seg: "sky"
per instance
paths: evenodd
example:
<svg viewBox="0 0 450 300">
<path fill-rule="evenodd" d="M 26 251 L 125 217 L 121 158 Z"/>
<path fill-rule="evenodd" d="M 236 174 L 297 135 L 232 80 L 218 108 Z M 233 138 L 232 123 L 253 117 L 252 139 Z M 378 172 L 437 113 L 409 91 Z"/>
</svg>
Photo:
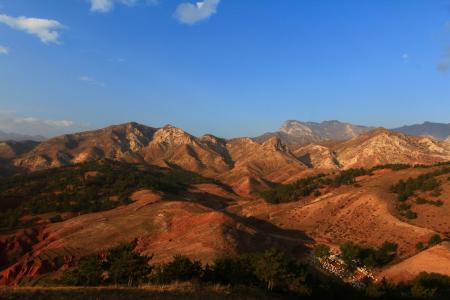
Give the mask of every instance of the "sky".
<svg viewBox="0 0 450 300">
<path fill-rule="evenodd" d="M 196 2 L 189 0 L 0 0 L 0 130 L 25 134 L 53 135 L 97 128 L 132 121 L 156 127 L 171 124 L 196 135 L 211 133 L 222 137 L 256 136 L 268 131 L 275 131 L 285 120 L 294 119 L 305 121 L 339 120 L 364 125 L 392 127 L 429 121 L 450 123 L 450 0 L 200 0 Z"/>
</svg>

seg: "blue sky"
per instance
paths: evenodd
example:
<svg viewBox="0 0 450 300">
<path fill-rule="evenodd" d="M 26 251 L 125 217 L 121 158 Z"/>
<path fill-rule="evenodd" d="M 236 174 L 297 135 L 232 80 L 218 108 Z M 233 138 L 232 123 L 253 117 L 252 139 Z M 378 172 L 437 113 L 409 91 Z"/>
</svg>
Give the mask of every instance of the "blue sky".
<svg viewBox="0 0 450 300">
<path fill-rule="evenodd" d="M 184 0 L 0 0 L 0 130 L 49 135 L 133 121 L 157 127 L 170 123 L 197 135 L 207 132 L 226 137 L 239 136 L 253 136 L 276 129 L 287 119 L 318 121 L 334 119 L 366 125 L 392 127 L 425 121 L 450 122 L 450 0 L 361 0 L 329 1 L 309 0 L 206 0 L 198 2 Z"/>
</svg>

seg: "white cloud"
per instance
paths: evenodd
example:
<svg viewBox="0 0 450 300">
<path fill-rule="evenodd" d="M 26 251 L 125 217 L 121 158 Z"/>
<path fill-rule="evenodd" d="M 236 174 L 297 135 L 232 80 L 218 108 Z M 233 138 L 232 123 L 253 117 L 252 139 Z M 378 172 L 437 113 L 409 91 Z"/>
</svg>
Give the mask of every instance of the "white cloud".
<svg viewBox="0 0 450 300">
<path fill-rule="evenodd" d="M 5 132 L 29 135 L 40 135 L 48 137 L 66 133 L 82 131 L 88 129 L 90 126 L 83 124 L 78 124 L 70 120 L 66 120 L 64 119 L 60 120 L 42 119 L 34 117 L 26 117 L 18 116 L 13 112 L 0 111 L 0 130 Z"/>
<path fill-rule="evenodd" d="M 3 46 L 0 45 L 0 55 L 8 55 L 9 53 L 9 49 L 7 47 Z"/>
<path fill-rule="evenodd" d="M 131 6 L 135 5 L 140 2 L 144 2 L 148 4 L 157 4 L 159 0 L 87 0 L 90 2 L 91 6 L 90 10 L 94 12 L 98 12 L 103 13 L 111 11 L 117 3 L 129 6 Z"/>
<path fill-rule="evenodd" d="M 79 78 L 80 82 L 81 81 L 89 84 L 98 86 L 102 87 L 106 87 L 106 84 L 95 79 L 95 78 L 85 75 L 81 76 Z"/>
<path fill-rule="evenodd" d="M 200 21 L 207 19 L 216 13 L 220 0 L 203 0 L 205 1 L 194 3 L 196 4 L 190 3 L 181 3 L 177 8 L 174 15 L 177 20 L 182 23 L 187 24 L 194 24 Z"/>
<path fill-rule="evenodd" d="M 55 20 L 35 18 L 30 18 L 22 16 L 18 17 L 12 17 L 1 13 L 0 18 L 0 23 L 3 23 L 14 29 L 20 30 L 36 36 L 44 43 L 59 43 L 60 33 L 56 30 L 64 28 L 62 24 Z"/>
</svg>

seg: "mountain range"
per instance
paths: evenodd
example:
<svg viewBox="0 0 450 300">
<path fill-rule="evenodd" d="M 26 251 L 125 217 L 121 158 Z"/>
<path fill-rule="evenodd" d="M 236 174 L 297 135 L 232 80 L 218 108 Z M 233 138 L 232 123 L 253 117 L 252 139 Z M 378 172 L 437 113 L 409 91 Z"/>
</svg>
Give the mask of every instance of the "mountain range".
<svg viewBox="0 0 450 300">
<path fill-rule="evenodd" d="M 393 129 L 395 131 L 401 132 L 409 135 L 422 136 L 430 136 L 436 139 L 440 140 L 444 140 L 450 137 L 450 124 L 441 123 L 425 122 L 423 124 L 419 124 L 411 125 Z"/>
<path fill-rule="evenodd" d="M 319 123 L 315 122 L 303 122 L 295 120 L 289 120 L 284 122 L 278 131 L 266 133 L 254 139 L 260 142 L 275 136 L 279 138 L 284 144 L 301 144 L 318 143 L 326 141 L 337 141 L 348 140 L 368 131 L 375 129 L 375 127 L 356 125 L 333 120 Z M 422 124 L 418 124 L 391 129 L 391 131 L 399 132 L 414 136 L 428 136 L 438 140 L 444 140 L 450 137 L 450 124 L 425 122 Z"/>
<path fill-rule="evenodd" d="M 0 130 L 0 141 L 6 141 L 10 140 L 15 141 L 28 141 L 26 140 L 33 141 L 42 141 L 46 139 L 45 137 L 39 135 L 33 136 L 29 135 L 25 135 L 16 133 L 7 133 L 3 131 Z"/>
<path fill-rule="evenodd" d="M 261 138 L 241 138 L 225 139 L 209 134 L 198 137 L 171 125 L 158 128 L 132 122 L 90 131 L 64 135 L 39 142 L 0 142 L 0 209 L 0 285 L 12 285 L 53 279 L 69 268 L 75 267 L 81 258 L 126 242 L 136 241 L 136 251 L 153 257 L 152 263 L 166 262 L 179 253 L 208 264 L 218 257 L 276 247 L 303 259 L 308 258 L 314 245 L 322 242 L 337 250 L 346 240 L 376 248 L 386 241 L 398 243 L 398 256 L 394 262 L 374 271 L 374 277 L 400 281 L 425 271 L 450 274 L 450 247 L 438 246 L 418 252 L 416 244 L 425 243 L 436 234 L 449 236 L 450 191 L 449 168 L 441 167 L 450 161 L 450 143 L 427 136 L 414 136 L 382 128 L 371 128 L 332 121 L 321 123 L 303 123 L 289 120 L 282 128 L 283 135 L 272 134 Z M 391 187 L 394 183 L 424 177 L 428 184 L 401 203 Z M 272 203 L 262 196 L 269 192 L 277 193 L 282 202 Z"/>
<path fill-rule="evenodd" d="M 208 134 L 200 137 L 196 137 L 179 128 L 169 125 L 159 128 L 150 127 L 133 122 L 109 127 L 98 130 L 59 136 L 39 143 L 33 142 L 3 142 L 0 146 L 0 158 L 6 161 L 10 169 L 32 171 L 65 166 L 102 159 L 110 159 L 124 162 L 145 164 L 168 168 L 178 168 L 190 171 L 219 180 L 231 186 L 238 193 L 248 195 L 262 190 L 276 183 L 289 182 L 314 169 L 332 169 L 336 170 L 360 167 L 371 167 L 388 163 L 429 164 L 450 160 L 450 144 L 433 139 L 427 136 L 417 137 L 380 128 L 376 129 L 331 121 L 320 124 L 307 122 L 308 126 L 295 121 L 289 121 L 282 128 L 283 135 L 267 135 L 263 138 L 244 138 L 224 139 Z M 342 140 L 330 141 L 331 138 Z M 310 143 L 304 144 L 308 138 Z M 299 143 L 293 145 L 294 140 Z"/>
</svg>

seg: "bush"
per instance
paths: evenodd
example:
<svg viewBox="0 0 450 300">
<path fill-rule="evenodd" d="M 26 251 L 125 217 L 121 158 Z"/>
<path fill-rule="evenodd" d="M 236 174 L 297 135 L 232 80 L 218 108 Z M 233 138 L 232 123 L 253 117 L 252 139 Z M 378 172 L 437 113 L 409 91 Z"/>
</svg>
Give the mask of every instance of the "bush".
<svg viewBox="0 0 450 300">
<path fill-rule="evenodd" d="M 398 209 L 402 211 L 409 210 L 411 207 L 411 205 L 406 203 L 400 203 L 402 204 L 398 205 Z"/>
<path fill-rule="evenodd" d="M 395 257 L 397 253 L 397 244 L 386 241 L 378 248 L 364 247 L 356 244 L 352 242 L 346 242 L 340 246 L 341 253 L 341 257 L 344 262 L 348 267 L 353 268 L 358 266 L 363 265 L 370 267 L 381 267 L 387 264 L 392 261 Z"/>
<path fill-rule="evenodd" d="M 149 265 L 150 257 L 142 256 L 132 251 L 135 245 L 133 242 L 132 244 L 123 244 L 115 248 L 111 249 L 108 253 L 106 260 L 104 264 L 105 268 L 108 272 L 108 281 L 115 284 L 120 284 L 130 286 L 136 286 L 146 281 L 151 269 Z"/>
<path fill-rule="evenodd" d="M 203 279 L 208 282 L 212 282 L 226 285 L 230 284 L 237 285 L 256 285 L 258 281 L 254 273 L 253 265 L 253 261 L 254 257 L 250 255 L 243 255 L 235 257 L 225 257 L 219 258 L 215 260 L 213 266 L 206 266 L 204 272 Z"/>
<path fill-rule="evenodd" d="M 445 299 L 445 297 L 449 295 L 450 291 L 450 277 L 444 275 L 433 273 L 427 273 L 423 272 L 418 275 L 412 283 L 411 291 L 411 295 L 416 298 L 438 299 Z"/>
<path fill-rule="evenodd" d="M 103 255 L 98 255 L 88 256 L 81 259 L 76 269 L 67 271 L 61 276 L 60 283 L 71 286 L 98 286 L 103 284 L 110 283 L 131 286 L 136 286 L 146 281 L 151 269 L 148 263 L 150 258 L 133 252 L 134 242 L 129 244 L 123 244 L 107 251 L 106 257 L 102 259 Z"/>
<path fill-rule="evenodd" d="M 416 219 L 418 217 L 417 213 L 413 212 L 412 210 L 408 210 L 404 215 L 407 219 Z"/>
<path fill-rule="evenodd" d="M 419 197 L 416 199 L 416 204 L 419 204 L 420 205 L 428 203 L 428 201 L 426 199 Z"/>
<path fill-rule="evenodd" d="M 314 251 L 313 249 L 314 255 L 318 258 L 325 258 L 330 256 L 330 247 L 327 245 L 321 244 L 317 244 L 316 246 L 315 244 Z"/>
<path fill-rule="evenodd" d="M 103 284 L 103 277 L 102 279 L 103 270 L 101 261 L 98 256 L 88 256 L 80 260 L 78 268 L 65 272 L 62 276 L 60 280 L 61 283 L 70 286 L 97 286 Z"/>
<path fill-rule="evenodd" d="M 254 258 L 254 273 L 258 280 L 266 286 L 268 290 L 278 289 L 291 291 L 301 295 L 310 295 L 310 290 L 307 285 L 307 274 L 306 269 L 295 261 L 291 259 L 283 253 L 275 249 L 271 249 L 259 255 Z"/>
<path fill-rule="evenodd" d="M 153 272 L 151 276 L 151 281 L 155 283 L 161 284 L 165 284 L 170 283 L 176 281 L 187 281 L 195 279 L 200 279 L 202 272 L 202 264 L 198 261 L 192 261 L 188 258 L 184 256 L 177 255 L 171 262 L 156 267 Z"/>
<path fill-rule="evenodd" d="M 442 242 L 441 236 L 438 234 L 436 234 L 432 236 L 429 240 L 428 244 L 430 247 L 438 244 Z"/>
<path fill-rule="evenodd" d="M 425 249 L 425 247 L 423 243 L 424 242 L 420 242 L 416 244 L 416 249 L 419 251 L 421 251 Z"/>
</svg>

